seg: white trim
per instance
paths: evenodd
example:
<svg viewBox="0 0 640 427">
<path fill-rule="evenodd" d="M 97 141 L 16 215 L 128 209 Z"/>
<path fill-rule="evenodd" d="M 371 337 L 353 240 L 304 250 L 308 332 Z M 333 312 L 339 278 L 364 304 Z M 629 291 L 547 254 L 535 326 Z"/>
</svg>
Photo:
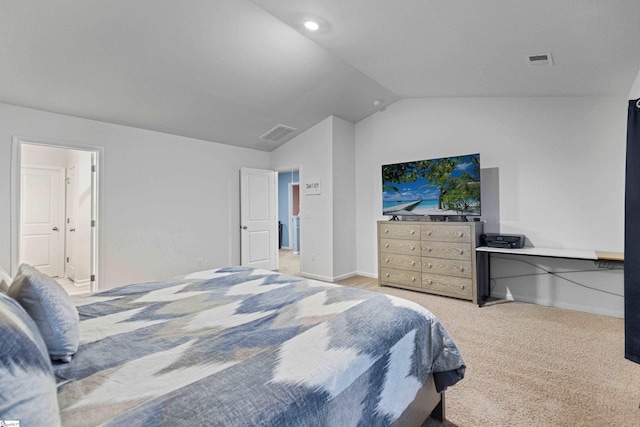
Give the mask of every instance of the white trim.
<svg viewBox="0 0 640 427">
<path fill-rule="evenodd" d="M 356 275 L 371 278 L 378 280 L 378 275 L 374 273 L 371 273 L 358 271 L 353 274 Z"/>
<path fill-rule="evenodd" d="M 292 250 L 295 248 L 294 239 L 293 240 L 294 235 L 293 231 L 294 227 L 294 216 L 300 216 L 293 214 L 293 186 L 296 185 L 300 188 L 299 180 L 294 182 L 292 176 L 292 182 L 288 183 L 288 215 L 289 239 L 289 244 L 287 248 Z M 298 246 L 298 251 L 293 253 L 298 254 L 300 251 Z M 295 233 L 299 240 L 298 232 Z M 292 173 L 297 171 L 293 170 Z M 300 227 L 300 222 L 298 224 Z M 299 196 L 300 198 L 300 191 Z"/>
<path fill-rule="evenodd" d="M 292 173 L 296 171 L 298 172 L 298 184 L 302 176 L 302 167 L 298 165 L 297 166 L 286 166 L 275 169 L 280 174 L 288 173 L 286 172 Z M 288 216 L 289 226 L 289 239 L 290 243 L 288 247 L 284 249 L 287 249 L 293 250 L 293 246 L 291 242 L 291 215 Z M 304 270 L 304 266 L 303 257 L 299 257 L 299 271 L 301 275 Z M 302 227 L 300 229 L 300 244 L 299 253 L 302 252 L 303 243 L 302 234 L 303 236 Z M 291 203 L 289 203 L 289 209 L 291 213 Z"/>
<path fill-rule="evenodd" d="M 335 280 L 332 277 L 324 276 L 308 273 L 304 273 L 300 272 L 301 276 L 307 278 L 331 283 Z"/>
<path fill-rule="evenodd" d="M 287 206 L 288 208 L 287 217 L 288 237 L 288 243 L 286 246 L 282 246 L 282 249 L 293 250 L 292 240 L 291 236 L 292 222 L 292 184 L 290 181 L 287 185 L 287 198 L 288 202 Z"/>
<path fill-rule="evenodd" d="M 331 277 L 312 274 L 306 273 L 301 273 L 302 276 L 306 278 L 332 283 L 354 277 L 358 275 L 355 271 L 350 273 L 344 274 L 339 276 Z"/>
<path fill-rule="evenodd" d="M 344 280 L 353 277 L 357 276 L 357 273 L 355 272 L 350 272 L 352 273 L 348 273 L 334 277 L 333 282 Z"/>
<path fill-rule="evenodd" d="M 96 223 L 96 227 L 93 227 L 91 250 L 92 265 L 90 274 L 96 278 L 91 287 L 91 292 L 97 292 L 102 279 L 99 269 L 99 234 L 98 229 L 99 225 L 100 199 L 100 183 L 103 177 L 102 162 L 104 155 L 104 147 L 91 146 L 74 143 L 18 136 L 14 135 L 12 140 L 10 179 L 10 274 L 14 277 L 19 266 L 20 222 L 21 209 L 20 205 L 21 177 L 21 144 L 38 145 L 64 149 L 87 151 L 92 153 L 92 162 L 95 158 L 96 174 L 92 174 L 92 218 Z"/>
</svg>

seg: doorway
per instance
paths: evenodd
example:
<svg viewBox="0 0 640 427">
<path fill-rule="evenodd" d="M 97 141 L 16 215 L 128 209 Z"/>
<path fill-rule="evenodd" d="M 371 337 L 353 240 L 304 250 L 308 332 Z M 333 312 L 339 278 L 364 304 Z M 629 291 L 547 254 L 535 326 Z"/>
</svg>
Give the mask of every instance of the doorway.
<svg viewBox="0 0 640 427">
<path fill-rule="evenodd" d="M 280 231 L 279 242 L 279 261 L 280 271 L 289 274 L 296 275 L 300 275 L 300 203 L 299 180 L 299 171 L 296 167 L 291 169 L 278 171 L 278 210 Z"/>
<path fill-rule="evenodd" d="M 54 144 L 14 139 L 14 146 L 12 182 L 12 267 L 14 275 L 20 263 L 29 264 L 58 281 L 70 295 L 75 295 L 96 292 L 98 288 L 97 277 L 97 183 L 96 174 L 99 149 L 70 147 Z"/>
</svg>

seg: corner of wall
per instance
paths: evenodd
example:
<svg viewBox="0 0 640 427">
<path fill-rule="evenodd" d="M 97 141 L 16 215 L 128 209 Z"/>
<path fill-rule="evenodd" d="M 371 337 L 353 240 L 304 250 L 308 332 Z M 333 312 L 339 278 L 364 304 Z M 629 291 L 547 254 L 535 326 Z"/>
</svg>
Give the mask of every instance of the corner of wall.
<svg viewBox="0 0 640 427">
<path fill-rule="evenodd" d="M 634 83 L 629 94 L 629 99 L 639 99 L 640 97 L 640 70 L 639 70 Z"/>
</svg>

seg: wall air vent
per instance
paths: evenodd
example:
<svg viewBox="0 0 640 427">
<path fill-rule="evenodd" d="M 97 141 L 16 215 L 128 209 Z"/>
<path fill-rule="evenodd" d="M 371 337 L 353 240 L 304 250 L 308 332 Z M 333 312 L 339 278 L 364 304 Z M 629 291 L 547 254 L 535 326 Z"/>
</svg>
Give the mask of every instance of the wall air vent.
<svg viewBox="0 0 640 427">
<path fill-rule="evenodd" d="M 298 129 L 280 124 L 279 124 L 261 136 L 260 135 L 260 139 L 266 140 L 274 142 L 278 142 Z"/>
<path fill-rule="evenodd" d="M 532 55 L 527 56 L 527 61 L 529 65 L 536 66 L 554 66 L 552 57 L 550 53 L 549 53 L 544 54 Z"/>
</svg>

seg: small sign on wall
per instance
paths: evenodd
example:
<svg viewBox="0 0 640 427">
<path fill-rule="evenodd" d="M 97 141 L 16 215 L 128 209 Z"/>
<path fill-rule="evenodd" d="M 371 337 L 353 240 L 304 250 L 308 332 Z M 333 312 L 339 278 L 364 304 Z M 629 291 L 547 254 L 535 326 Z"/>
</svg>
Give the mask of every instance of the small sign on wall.
<svg viewBox="0 0 640 427">
<path fill-rule="evenodd" d="M 305 195 L 320 195 L 321 193 L 321 184 L 320 179 L 312 179 L 305 181 L 304 186 Z"/>
</svg>

